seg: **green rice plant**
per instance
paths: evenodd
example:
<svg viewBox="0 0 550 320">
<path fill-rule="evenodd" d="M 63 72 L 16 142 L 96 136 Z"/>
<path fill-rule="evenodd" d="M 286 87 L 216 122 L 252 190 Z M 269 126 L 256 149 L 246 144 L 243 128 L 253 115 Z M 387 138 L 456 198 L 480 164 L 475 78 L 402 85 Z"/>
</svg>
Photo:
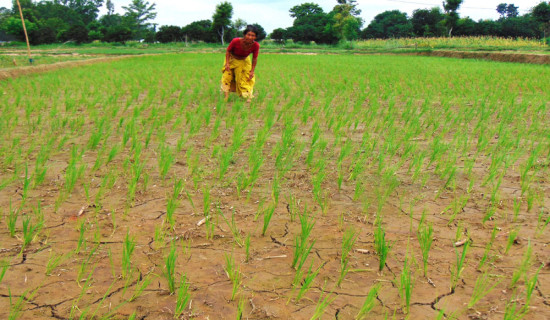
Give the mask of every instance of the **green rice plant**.
<svg viewBox="0 0 550 320">
<path fill-rule="evenodd" d="M 522 319 L 525 315 L 525 311 L 520 307 L 518 308 L 517 298 L 513 297 L 507 302 L 504 313 L 503 320 L 518 320 Z"/>
<path fill-rule="evenodd" d="M 387 242 L 385 238 L 385 232 L 383 228 L 381 219 L 377 219 L 376 225 L 378 225 L 374 231 L 374 241 L 375 249 L 379 257 L 379 271 L 381 272 L 385 266 L 386 260 L 390 250 L 390 247 Z"/>
<path fill-rule="evenodd" d="M 507 242 L 506 248 L 504 254 L 506 254 L 510 251 L 509 250 L 515 242 L 517 238 L 519 232 L 519 228 L 514 228 L 516 229 L 511 230 L 508 237 Z"/>
<path fill-rule="evenodd" d="M 169 197 L 167 203 L 166 217 L 166 221 L 170 226 L 173 230 L 175 227 L 175 221 L 174 214 L 179 204 L 179 197 L 182 192 L 184 187 L 182 179 L 175 179 L 174 184 L 173 192 Z"/>
<path fill-rule="evenodd" d="M 113 161 L 120 151 L 121 147 L 121 145 L 119 144 L 114 144 L 110 150 L 107 157 L 106 164 L 108 164 Z"/>
<path fill-rule="evenodd" d="M 23 218 L 22 222 L 23 242 L 22 249 L 20 250 L 24 250 L 38 235 L 42 229 L 43 227 L 44 221 L 40 220 L 34 224 L 32 223 L 31 222 L 32 216 L 28 216 Z"/>
<path fill-rule="evenodd" d="M 532 296 L 533 293 L 538 281 L 538 276 L 540 271 L 543 267 L 545 265 L 541 265 L 537 270 L 535 274 L 530 278 L 526 277 L 525 284 L 526 288 L 525 293 L 525 300 L 523 308 L 522 308 L 525 314 L 528 313 L 531 300 Z"/>
<path fill-rule="evenodd" d="M 176 298 L 177 296 L 176 302 L 176 306 L 174 312 L 174 319 L 179 319 L 185 310 L 185 309 L 189 303 L 190 299 L 189 287 L 189 283 L 187 283 L 187 279 L 185 275 L 181 276 L 180 284 L 179 289 L 178 287 Z"/>
<path fill-rule="evenodd" d="M 166 234 L 164 230 L 164 223 L 160 226 L 155 226 L 155 232 L 153 240 L 153 247 L 154 247 L 156 251 L 164 247 L 165 243 Z"/>
<path fill-rule="evenodd" d="M 12 299 L 11 289 L 9 288 L 8 287 L 9 297 L 9 304 L 10 306 L 8 318 L 10 320 L 14 320 L 20 318 L 20 315 L 25 302 L 30 301 L 34 298 L 34 296 L 36 293 L 37 289 L 31 293 L 27 298 L 27 296 L 29 292 L 28 290 L 23 293 L 16 302 L 13 302 Z"/>
<path fill-rule="evenodd" d="M 134 237 L 130 238 L 128 230 L 126 236 L 124 239 L 123 245 L 122 260 L 122 277 L 125 279 L 129 279 L 133 272 L 132 264 L 131 259 L 133 252 L 135 248 L 136 242 Z"/>
<path fill-rule="evenodd" d="M 480 300 L 488 294 L 499 284 L 500 284 L 501 280 L 496 281 L 493 283 L 491 283 L 491 279 L 492 275 L 490 275 L 487 271 L 477 278 L 473 291 L 472 295 L 468 304 L 468 308 L 472 308 Z"/>
<path fill-rule="evenodd" d="M 530 240 L 529 241 L 529 242 L 520 265 L 519 266 L 514 272 L 512 276 L 511 282 L 509 286 L 509 288 L 515 288 L 516 285 L 520 278 L 524 276 L 526 274 L 530 267 L 532 262 L 532 248 Z"/>
<path fill-rule="evenodd" d="M 161 179 L 164 180 L 168 172 L 175 161 L 174 155 L 171 150 L 169 146 L 165 145 L 161 145 L 158 160 L 159 170 Z"/>
<path fill-rule="evenodd" d="M 462 273 L 464 269 L 464 263 L 467 252 L 470 246 L 470 241 L 466 241 L 463 248 L 461 255 L 456 247 L 455 248 L 456 260 L 456 264 L 454 269 L 451 270 L 451 292 L 454 292 L 458 283 L 461 278 Z"/>
<path fill-rule="evenodd" d="M 310 265 L 310 267 L 307 272 L 304 276 L 302 281 L 301 282 L 302 284 L 296 296 L 295 301 L 298 302 L 302 299 L 304 295 L 308 292 L 312 285 L 315 278 L 316 278 L 320 271 L 323 266 L 324 265 L 322 265 L 314 271 L 312 273 L 313 260 Z M 302 270 L 301 270 L 297 272 L 301 274 L 302 274 Z M 296 287 L 297 283 L 295 283 Z"/>
<path fill-rule="evenodd" d="M 248 263 L 250 259 L 250 234 L 247 234 L 247 237 L 245 239 L 245 262 Z"/>
<path fill-rule="evenodd" d="M 226 260 L 225 270 L 228 277 L 232 284 L 232 292 L 231 299 L 229 300 L 234 300 L 235 296 L 237 293 L 240 287 L 241 283 L 241 277 L 240 268 L 237 268 L 235 262 L 233 255 L 233 254 L 229 255 L 225 253 L 225 262 Z"/>
<path fill-rule="evenodd" d="M 373 308 L 374 308 L 378 295 L 381 288 L 381 285 L 382 284 L 378 283 L 373 286 L 370 289 L 364 302 L 355 318 L 355 319 L 360 320 L 368 318 L 368 315 Z"/>
<path fill-rule="evenodd" d="M 429 253 L 433 240 L 433 229 L 432 225 L 425 220 L 425 215 L 426 211 L 423 211 L 422 217 L 417 230 L 417 235 L 422 255 L 423 265 L 423 269 L 424 277 L 428 276 L 427 275 L 427 269 L 428 265 Z"/>
<path fill-rule="evenodd" d="M 538 216 L 537 226 L 536 230 L 536 234 L 537 236 L 541 236 L 544 232 L 544 231 L 550 222 L 550 215 L 547 216 L 546 219 L 544 217 L 545 213 L 543 208 L 542 207 Z"/>
<path fill-rule="evenodd" d="M 414 285 L 414 280 L 412 279 L 410 267 L 407 256 L 404 262 L 404 266 L 402 271 L 400 275 L 398 286 L 400 295 L 403 301 L 405 312 L 407 315 L 410 310 L 410 301 L 412 296 L 412 292 Z"/>
<path fill-rule="evenodd" d="M 86 248 L 86 242 L 85 233 L 87 229 L 86 226 L 86 221 L 84 220 L 82 220 L 79 227 L 79 238 L 77 242 L 77 246 L 74 252 L 77 254 L 83 249 L 84 251 Z"/>
<path fill-rule="evenodd" d="M 57 255 L 53 253 L 53 250 L 50 254 L 50 257 L 47 263 L 46 268 L 45 275 L 50 276 L 55 268 L 56 268 L 62 263 L 71 257 L 73 253 L 72 251 L 67 253 L 68 254 L 61 254 Z"/>
<path fill-rule="evenodd" d="M 347 274 L 349 270 L 349 255 L 352 250 L 353 245 L 354 245 L 358 235 L 356 231 L 352 228 L 348 228 L 345 232 L 343 236 L 342 245 L 341 262 L 340 271 L 340 275 L 337 282 L 337 286 L 340 287 L 342 281 Z"/>
<path fill-rule="evenodd" d="M 299 207 L 301 201 L 298 199 L 290 192 L 286 198 L 287 202 L 287 210 L 289 213 L 290 217 L 290 221 L 293 222 L 295 221 L 296 217 Z"/>
<path fill-rule="evenodd" d="M 16 226 L 19 215 L 17 209 L 12 209 L 12 203 L 10 198 L 9 208 L 9 212 L 6 223 L 7 223 L 8 229 L 11 237 L 15 237 Z"/>
<path fill-rule="evenodd" d="M 514 198 L 513 203 L 513 207 L 514 217 L 513 222 L 517 222 L 517 219 L 519 214 L 521 203 L 520 199 Z"/>
<path fill-rule="evenodd" d="M 220 215 L 226 223 L 228 227 L 229 227 L 232 234 L 235 242 L 239 247 L 243 247 L 244 243 L 241 237 L 241 232 L 237 225 L 235 221 L 235 211 L 233 208 L 230 222 L 223 214 L 221 210 L 219 204 L 217 208 Z"/>
<path fill-rule="evenodd" d="M 266 236 L 265 235 L 266 232 L 272 217 L 274 213 L 276 207 L 276 203 L 273 203 L 264 211 L 263 220 L 262 236 Z"/>
<path fill-rule="evenodd" d="M 318 300 L 316 306 L 314 313 L 310 320 L 317 320 L 321 319 L 325 312 L 327 307 L 337 298 L 335 296 L 334 298 L 332 293 L 324 294 L 323 295 L 323 291 L 322 291 Z"/>
<path fill-rule="evenodd" d="M 145 277 L 140 277 L 135 285 L 135 287 L 134 291 L 132 295 L 128 301 L 131 302 L 135 301 L 136 299 L 140 297 L 150 284 L 151 283 L 153 279 L 150 275 L 146 275 Z"/>
<path fill-rule="evenodd" d="M 239 300 L 237 307 L 237 315 L 236 319 L 238 320 L 242 320 L 244 312 L 246 300 L 242 297 Z"/>
<path fill-rule="evenodd" d="M 303 212 L 300 216 L 301 230 L 300 234 L 296 236 L 295 241 L 295 247 L 293 259 L 292 264 L 292 268 L 295 268 L 298 272 L 302 268 L 315 242 L 315 240 L 309 245 L 309 237 L 313 228 L 315 224 L 315 218 L 312 214 L 310 218 L 307 209 L 306 205 Z"/>
<path fill-rule="evenodd" d="M 2 261 L 0 265 L 0 283 L 1 283 L 6 273 L 10 266 L 10 265 L 8 261 Z"/>
<path fill-rule="evenodd" d="M 498 230 L 499 230 L 496 225 L 495 225 L 491 234 L 491 237 L 485 248 L 484 253 L 478 265 L 478 270 L 481 270 L 487 261 L 489 257 L 489 254 L 495 241 Z"/>
<path fill-rule="evenodd" d="M 163 274 L 166 279 L 168 283 L 169 291 L 172 295 L 175 291 L 175 271 L 177 256 L 176 250 L 176 246 L 175 242 L 171 242 L 171 247 L 169 253 L 166 258 L 165 261 L 165 266 Z"/>
</svg>

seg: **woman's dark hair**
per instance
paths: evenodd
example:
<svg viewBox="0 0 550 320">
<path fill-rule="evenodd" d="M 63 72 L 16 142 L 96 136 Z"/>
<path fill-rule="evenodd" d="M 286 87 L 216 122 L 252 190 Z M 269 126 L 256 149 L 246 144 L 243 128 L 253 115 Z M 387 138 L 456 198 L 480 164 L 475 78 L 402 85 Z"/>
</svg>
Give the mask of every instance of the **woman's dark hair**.
<svg viewBox="0 0 550 320">
<path fill-rule="evenodd" d="M 246 29 L 244 30 L 243 35 L 245 35 L 249 32 L 251 32 L 255 33 L 256 36 L 258 36 L 258 32 L 259 32 L 257 27 L 253 25 L 247 25 Z"/>
</svg>

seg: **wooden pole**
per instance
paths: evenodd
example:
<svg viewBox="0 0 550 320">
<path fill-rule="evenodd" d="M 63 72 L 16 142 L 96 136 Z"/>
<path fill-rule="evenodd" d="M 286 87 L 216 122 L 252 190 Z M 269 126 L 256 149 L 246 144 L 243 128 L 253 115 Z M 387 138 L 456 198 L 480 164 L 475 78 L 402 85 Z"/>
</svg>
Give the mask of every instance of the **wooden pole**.
<svg viewBox="0 0 550 320">
<path fill-rule="evenodd" d="M 30 45 L 28 36 L 25 23 L 21 6 L 19 0 L 17 0 L 17 4 L 18 6 L 23 28 L 27 46 L 28 51 L 27 49 L 29 61 L 30 64 L 34 63 L 32 58 L 31 55 Z"/>
</svg>

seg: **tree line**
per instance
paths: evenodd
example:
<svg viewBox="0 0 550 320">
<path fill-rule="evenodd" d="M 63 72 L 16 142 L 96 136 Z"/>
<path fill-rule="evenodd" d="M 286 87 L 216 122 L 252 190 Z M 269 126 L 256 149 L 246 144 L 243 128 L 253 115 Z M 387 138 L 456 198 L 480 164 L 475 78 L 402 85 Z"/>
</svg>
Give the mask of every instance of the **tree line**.
<svg viewBox="0 0 550 320">
<path fill-rule="evenodd" d="M 385 11 L 379 14 L 365 27 L 355 0 L 336 0 L 336 4 L 330 12 L 325 12 L 317 3 L 307 2 L 290 8 L 289 13 L 294 20 L 292 26 L 285 28 L 277 28 L 268 36 L 273 40 L 281 43 L 289 39 L 299 42 L 308 43 L 334 44 L 344 40 L 350 40 L 380 38 L 463 36 L 488 36 L 538 38 L 547 37 L 550 33 L 550 2 L 541 2 L 522 16 L 519 12 L 519 8 L 512 3 L 501 3 L 495 9 L 501 17 L 497 20 L 483 19 L 476 21 L 468 17 L 460 17 L 458 11 L 464 0 L 444 0 L 441 7 L 414 10 L 411 16 L 398 10 Z M 71 41 L 81 43 L 99 40 L 106 42 L 123 42 L 133 40 L 142 40 L 146 42 L 170 42 L 199 41 L 224 44 L 240 34 L 247 24 L 243 19 L 233 19 L 233 5 L 229 2 L 222 2 L 217 5 L 211 19 L 195 21 L 183 27 L 171 25 L 158 26 L 152 22 L 156 17 L 156 4 L 143 0 L 134 0 L 127 6 L 123 6 L 123 14 L 115 13 L 115 7 L 111 0 L 44 0 L 40 1 L 20 0 L 30 41 L 34 44 L 38 44 Z M 18 8 L 15 0 L 13 0 L 12 9 L 0 8 L 0 40 L 11 37 L 20 40 L 24 39 Z M 258 40 L 265 39 L 267 35 L 263 27 L 257 23 L 252 23 L 259 29 Z M 99 17 L 99 9 L 106 5 L 107 13 Z"/>
</svg>

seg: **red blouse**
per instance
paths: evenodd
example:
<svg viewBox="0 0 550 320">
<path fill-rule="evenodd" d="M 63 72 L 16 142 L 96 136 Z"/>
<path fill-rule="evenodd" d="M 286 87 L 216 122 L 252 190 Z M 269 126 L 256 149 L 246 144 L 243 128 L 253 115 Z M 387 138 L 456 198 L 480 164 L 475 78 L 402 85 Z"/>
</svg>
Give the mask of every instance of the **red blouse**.
<svg viewBox="0 0 550 320">
<path fill-rule="evenodd" d="M 227 51 L 228 51 L 237 56 L 240 57 L 244 58 L 250 55 L 250 53 L 253 53 L 253 57 L 255 60 L 258 56 L 260 46 L 259 46 L 258 42 L 254 42 L 250 49 L 248 50 L 243 50 L 242 46 L 241 45 L 241 39 L 239 38 L 234 38 L 229 45 L 227 49 Z"/>
</svg>

